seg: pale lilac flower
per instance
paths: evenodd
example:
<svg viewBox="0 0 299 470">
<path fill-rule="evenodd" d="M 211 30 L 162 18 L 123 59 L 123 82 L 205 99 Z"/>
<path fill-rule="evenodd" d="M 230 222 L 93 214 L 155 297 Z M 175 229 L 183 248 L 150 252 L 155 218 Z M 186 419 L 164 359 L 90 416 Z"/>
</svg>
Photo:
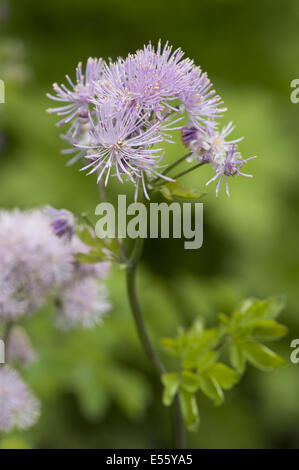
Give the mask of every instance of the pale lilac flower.
<svg viewBox="0 0 299 470">
<path fill-rule="evenodd" d="M 79 327 L 89 328 L 93 327 L 101 322 L 104 314 L 109 310 L 110 306 L 107 300 L 107 295 L 104 286 L 99 284 L 97 280 L 89 277 L 85 279 L 80 279 L 72 283 L 70 283 L 68 287 L 64 289 L 60 298 L 60 310 L 57 319 L 57 325 L 64 329 Z"/>
<path fill-rule="evenodd" d="M 108 99 L 116 103 L 119 107 L 131 105 L 146 113 L 154 112 L 160 120 L 169 113 L 178 113 L 185 108 L 195 122 L 216 116 L 226 110 L 219 107 L 222 102 L 212 89 L 212 85 L 206 74 L 202 73 L 200 67 L 194 65 L 193 61 L 187 58 L 183 58 L 184 54 L 181 49 L 174 50 L 167 42 L 163 48 L 160 40 L 156 50 L 151 43 L 135 53 L 130 55 L 125 59 L 120 58 L 114 63 L 112 62 L 104 67 L 103 76 L 96 86 L 97 94 L 95 102 L 103 103 Z M 176 100 L 182 101 L 182 106 L 172 103 Z"/>
<path fill-rule="evenodd" d="M 45 208 L 46 215 L 50 218 L 52 227 L 56 236 L 63 238 L 65 238 L 70 241 L 74 233 L 75 219 L 74 215 L 70 211 L 63 209 L 56 209 L 53 207 L 49 206 Z"/>
<path fill-rule="evenodd" d="M 190 124 L 182 129 L 181 132 L 182 140 L 185 146 L 189 147 L 191 151 L 191 159 L 195 159 L 200 162 L 210 162 L 224 158 L 231 147 L 231 145 L 239 142 L 244 138 L 240 138 L 232 140 L 226 140 L 226 139 L 234 129 L 233 123 L 231 122 L 219 131 L 217 129 L 217 123 L 214 121 L 207 121 L 205 127 L 195 127 Z"/>
<path fill-rule="evenodd" d="M 20 429 L 25 429 L 33 425 L 39 416 L 40 412 L 40 406 L 39 402 L 28 389 L 26 385 L 18 373 L 6 366 L 2 366 L 0 369 L 0 431 L 8 432 L 15 428 Z"/>
<path fill-rule="evenodd" d="M 209 163 L 217 174 L 207 182 L 207 185 L 218 179 L 216 190 L 216 195 L 218 195 L 222 179 L 225 177 L 226 181 L 226 192 L 229 197 L 228 176 L 240 175 L 248 177 L 253 177 L 240 171 L 243 164 L 255 157 L 243 159 L 241 155 L 237 150 L 237 145 L 243 138 L 228 140 L 227 138 L 235 128 L 231 122 L 220 130 L 217 129 L 218 125 L 214 120 L 207 120 L 204 127 L 200 126 L 195 126 L 191 123 L 181 129 L 181 135 L 184 145 L 190 149 L 191 154 L 187 159 L 188 162 L 195 160 L 201 163 Z"/>
<path fill-rule="evenodd" d="M 0 276 L 0 319 L 3 321 L 10 321 L 14 320 L 23 315 L 28 311 L 29 307 L 29 301 L 23 297 L 22 292 L 19 291 L 17 283 L 12 279 L 8 279 L 3 272 Z"/>
<path fill-rule="evenodd" d="M 122 105 L 131 103 L 138 107 L 138 109 L 145 111 L 153 111 L 159 115 L 164 110 L 177 112 L 178 108 L 173 108 L 170 102 L 178 99 L 180 93 L 187 89 L 190 92 L 196 92 L 200 83 L 200 76 L 201 72 L 199 67 L 195 67 L 193 61 L 187 58 L 183 59 L 184 54 L 181 49 L 174 50 L 166 43 L 163 49 L 160 40 L 156 51 L 151 43 L 140 50 L 137 50 L 135 54 L 129 54 L 125 60 L 119 59 L 115 63 L 111 63 L 105 67 L 102 79 L 98 82 L 97 89 L 97 99 L 101 102 L 108 98 L 113 99 L 113 101 Z"/>
<path fill-rule="evenodd" d="M 164 156 L 162 148 L 155 148 L 163 142 L 173 142 L 172 132 L 182 127 L 173 127 L 181 118 L 185 109 L 193 126 L 206 126 L 224 111 L 220 97 L 216 95 L 208 78 L 192 60 L 185 58 L 181 49 L 173 49 L 167 42 L 163 47 L 160 40 L 156 48 L 150 43 L 124 59 L 120 58 L 114 62 L 105 63 L 100 60 L 88 62 L 86 77 L 84 77 L 80 68 L 77 74 L 77 85 L 73 84 L 68 77 L 72 90 L 68 90 L 65 86 L 54 85 L 58 97 L 48 96 L 59 101 L 66 101 L 70 104 L 50 111 L 65 116 L 59 124 L 72 121 L 71 129 L 62 137 L 71 145 L 64 153 L 74 154 L 68 164 L 72 164 L 83 157 L 90 162 L 81 169 L 89 169 L 89 174 L 96 173 L 99 182 L 102 178 L 107 186 L 110 175 L 115 176 L 121 181 L 131 181 L 135 186 L 135 200 L 141 184 L 147 198 L 147 180 L 159 176 L 160 162 Z M 163 179 L 171 179 L 162 175 Z"/>
<path fill-rule="evenodd" d="M 135 184 L 142 180 L 145 193 L 144 174 L 145 172 L 149 177 L 158 175 L 157 169 L 161 154 L 162 148 L 153 148 L 154 145 L 161 143 L 164 139 L 161 133 L 165 130 L 158 121 L 146 127 L 144 119 L 136 111 L 125 108 L 116 111 L 114 107 L 109 101 L 96 109 L 96 119 L 92 121 L 92 130 L 90 131 L 91 141 L 90 145 L 82 145 L 78 144 L 77 147 L 86 150 L 85 158 L 91 162 L 82 168 L 82 170 L 90 169 L 88 174 L 96 172 L 98 183 L 103 177 L 106 186 L 111 172 L 115 171 L 114 175 L 123 183 L 123 177 Z"/>
<path fill-rule="evenodd" d="M 8 343 L 6 347 L 6 357 L 8 362 L 17 362 L 24 366 L 34 361 L 36 357 L 36 353 L 33 348 L 30 339 L 27 334 L 24 328 L 20 326 L 14 326 L 11 331 L 9 336 Z"/>
<path fill-rule="evenodd" d="M 221 99 L 212 88 L 212 84 L 209 79 L 206 73 L 199 75 L 197 89 L 195 90 L 184 89 L 179 95 L 179 99 L 182 101 L 183 105 L 187 112 L 191 121 L 197 126 L 200 125 L 204 125 L 208 119 L 214 119 L 221 116 L 227 109 L 223 107 L 220 107 L 223 103 Z"/>
<path fill-rule="evenodd" d="M 76 134 L 80 128 L 80 124 L 84 123 L 88 117 L 88 113 L 90 101 L 94 98 L 95 90 L 95 83 L 100 79 L 103 67 L 103 59 L 89 58 L 87 62 L 85 73 L 85 75 L 82 70 L 82 62 L 79 63 L 76 70 L 76 80 L 74 83 L 67 74 L 66 77 L 70 88 L 69 88 L 63 84 L 59 85 L 56 83 L 53 84 L 53 88 L 57 95 L 46 94 L 50 99 L 67 104 L 54 108 L 47 109 L 49 113 L 55 113 L 60 116 L 64 116 L 58 123 L 59 126 L 69 122 L 75 119 L 72 128 L 72 133 Z"/>
<path fill-rule="evenodd" d="M 62 239 L 58 238 L 50 225 L 49 218 L 40 210 L 26 211 L 22 212 L 18 210 L 8 211 L 2 210 L 0 214 L 0 284 L 2 288 L 0 292 L 0 314 L 2 319 L 10 319 L 25 311 L 34 310 L 42 305 L 51 291 L 69 280 L 74 269 L 72 252 Z"/>
<path fill-rule="evenodd" d="M 236 147 L 233 143 L 228 151 L 224 157 L 220 156 L 212 161 L 211 165 L 216 170 L 216 175 L 207 182 L 206 185 L 210 184 L 213 181 L 218 180 L 216 187 L 216 195 L 218 196 L 219 191 L 222 180 L 225 176 L 226 184 L 226 192 L 227 196 L 230 196 L 228 184 L 228 177 L 231 176 L 241 175 L 245 177 L 252 178 L 252 175 L 241 172 L 243 164 L 252 159 L 256 158 L 255 156 L 243 159 L 240 152 L 236 151 Z"/>
</svg>

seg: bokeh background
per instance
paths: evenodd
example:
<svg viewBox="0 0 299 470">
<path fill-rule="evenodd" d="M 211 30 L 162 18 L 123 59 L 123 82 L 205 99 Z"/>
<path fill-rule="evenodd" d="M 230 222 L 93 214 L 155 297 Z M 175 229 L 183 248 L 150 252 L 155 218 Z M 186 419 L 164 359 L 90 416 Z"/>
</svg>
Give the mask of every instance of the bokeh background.
<svg viewBox="0 0 299 470">
<path fill-rule="evenodd" d="M 287 307 L 281 319 L 289 328 L 289 336 L 274 346 L 287 360 L 291 354 L 290 341 L 299 337 L 299 254 L 298 250 L 299 208 L 299 106 L 290 102 L 290 81 L 299 77 L 299 5 L 297 1 L 175 0 L 143 2 L 116 0 L 50 0 L 16 0 L 0 4 L 0 76 L 6 83 L 6 103 L 0 105 L 0 205 L 5 208 L 41 206 L 45 204 L 93 213 L 99 197 L 93 178 L 85 176 L 74 167 L 68 168 L 59 152 L 63 146 L 54 118 L 44 111 L 51 104 L 45 96 L 54 81 L 63 82 L 65 73 L 73 75 L 76 64 L 90 56 L 117 57 L 132 52 L 150 40 L 155 44 L 159 38 L 181 48 L 207 71 L 228 108 L 223 123 L 233 119 L 237 126 L 234 136 L 245 135 L 240 147 L 244 156 L 259 155 L 247 168 L 254 176 L 253 180 L 237 178 L 230 183 L 231 199 L 222 194 L 216 200 L 214 187 L 210 186 L 204 201 L 204 246 L 196 252 L 184 250 L 182 240 L 148 240 L 138 280 L 145 316 L 155 343 L 159 348 L 159 338 L 175 334 L 178 325 L 188 326 L 199 315 L 212 325 L 219 311 L 230 312 L 234 304 L 246 296 L 265 297 L 283 292 L 287 297 Z M 171 446 L 169 410 L 162 408 L 161 388 L 140 348 L 124 291 L 124 271 L 114 267 L 108 282 L 113 308 L 103 325 L 91 331 L 59 332 L 52 325 L 51 312 L 46 311 L 25 323 L 40 358 L 24 372 L 31 387 L 42 401 L 42 415 L 37 425 L 27 433 L 12 433 L 3 440 L 3 447 L 72 448 L 146 448 Z M 189 447 L 198 448 L 299 448 L 299 365 L 289 363 L 284 369 L 268 374 L 249 368 L 241 384 L 228 394 L 224 406 L 216 407 L 206 400 L 200 399 L 201 426 L 198 433 L 188 434 Z M 186 183 L 202 189 L 211 173 L 205 169 L 184 178 Z M 169 147 L 166 158 L 170 161 L 182 155 L 183 146 Z M 120 188 L 112 185 L 109 190 L 112 200 Z"/>
</svg>

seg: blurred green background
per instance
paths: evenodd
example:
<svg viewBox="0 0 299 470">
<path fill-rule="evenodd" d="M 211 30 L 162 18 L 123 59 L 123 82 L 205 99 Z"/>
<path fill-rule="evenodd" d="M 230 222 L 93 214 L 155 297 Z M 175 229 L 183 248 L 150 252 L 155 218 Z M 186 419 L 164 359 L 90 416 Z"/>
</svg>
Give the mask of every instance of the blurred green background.
<svg viewBox="0 0 299 470">
<path fill-rule="evenodd" d="M 6 103 L 0 105 L 0 204 L 4 208 L 37 206 L 47 204 L 72 210 L 92 212 L 99 199 L 93 177 L 87 177 L 74 167 L 66 168 L 64 157 L 59 154 L 64 145 L 54 124 L 57 118 L 46 114 L 45 109 L 51 105 L 45 96 L 54 81 L 63 82 L 66 73 L 73 76 L 76 64 L 90 56 L 116 57 L 133 51 L 150 40 L 155 44 L 159 38 L 181 48 L 207 72 L 228 108 L 223 124 L 233 119 L 238 127 L 233 136 L 245 135 L 240 147 L 244 156 L 257 155 L 247 168 L 254 176 L 253 180 L 238 178 L 230 182 L 231 199 L 222 194 L 216 199 L 212 184 L 204 201 L 204 246 L 198 251 L 184 250 L 182 240 L 148 240 L 138 282 L 147 323 L 158 347 L 160 337 L 175 334 L 178 324 L 187 326 L 200 315 L 211 325 L 219 311 L 230 312 L 234 304 L 246 296 L 265 297 L 283 292 L 287 297 L 287 309 L 280 320 L 289 326 L 289 334 L 285 340 L 274 346 L 285 358 L 289 359 L 291 339 L 299 337 L 298 293 L 299 287 L 298 217 L 299 201 L 298 179 L 299 169 L 299 106 L 290 102 L 290 81 L 299 77 L 299 1 L 174 0 L 144 2 L 113 0 L 58 1 L 16 0 L 0 5 L 0 76 L 6 83 Z M 172 445 L 168 410 L 161 407 L 161 388 L 140 348 L 124 291 L 124 271 L 114 267 L 108 282 L 113 308 L 102 326 L 92 331 L 78 331 L 67 334 L 56 331 L 52 324 L 51 313 L 46 311 L 25 323 L 40 358 L 24 372 L 31 386 L 42 401 L 42 417 L 30 432 L 7 435 L 2 445 L 8 447 L 79 448 L 119 448 L 166 447 Z M 201 427 L 198 433 L 188 435 L 189 446 L 196 448 L 299 448 L 299 366 L 290 363 L 284 369 L 268 374 L 249 368 L 241 384 L 228 394 L 224 406 L 217 408 L 204 399 L 200 401 Z M 185 182 L 202 189 L 212 172 L 207 169 L 185 177 Z M 182 155 L 182 144 L 168 148 L 167 157 L 170 161 Z M 120 188 L 116 183 L 108 188 L 112 199 Z"/>
</svg>

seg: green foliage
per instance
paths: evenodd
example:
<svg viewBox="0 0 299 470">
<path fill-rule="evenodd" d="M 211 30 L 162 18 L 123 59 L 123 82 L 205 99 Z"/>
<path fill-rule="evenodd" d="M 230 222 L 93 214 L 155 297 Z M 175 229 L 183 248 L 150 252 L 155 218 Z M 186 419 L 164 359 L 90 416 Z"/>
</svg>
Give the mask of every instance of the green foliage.
<svg viewBox="0 0 299 470">
<path fill-rule="evenodd" d="M 282 367 L 286 363 L 284 359 L 260 342 L 261 340 L 270 341 L 282 338 L 287 332 L 287 328 L 274 320 L 284 307 L 284 297 L 273 297 L 265 300 L 248 299 L 241 303 L 233 312 L 231 316 L 220 313 L 218 317 L 219 321 L 217 327 L 205 329 L 200 321 L 195 322 L 189 330 L 180 330 L 176 338 L 162 338 L 162 344 L 168 353 L 179 358 L 178 371 L 165 374 L 162 378 L 164 388 L 163 401 L 166 406 L 170 406 L 178 392 L 180 399 L 186 426 L 190 430 L 197 430 L 199 423 L 199 415 L 196 397 L 197 392 L 201 392 L 216 405 L 222 404 L 224 400 L 224 390 L 229 390 L 239 382 L 240 376 L 244 373 L 247 361 L 258 369 L 269 371 Z M 222 351 L 228 345 L 231 368 L 219 360 Z"/>
<path fill-rule="evenodd" d="M 199 199 L 203 197 L 206 193 L 205 192 L 196 190 L 191 188 L 187 188 L 177 181 L 173 181 L 175 182 L 168 182 L 159 187 L 159 190 L 164 197 L 169 200 L 173 200 L 174 197 L 177 197 L 189 199 Z"/>
<path fill-rule="evenodd" d="M 51 104 L 44 96 L 53 81 L 64 82 L 66 72 L 73 78 L 76 64 L 90 56 L 123 56 L 151 39 L 156 44 L 161 35 L 176 47 L 181 46 L 197 64 L 204 66 L 229 109 L 222 124 L 232 119 L 238 125 L 233 137 L 246 136 L 239 148 L 244 155 L 259 155 L 248 171 L 254 175 L 252 181 L 234 177 L 231 186 L 231 199 L 226 198 L 223 191 L 216 200 L 214 189 L 210 184 L 204 210 L 205 224 L 205 245 L 196 253 L 179 249 L 175 240 L 146 242 L 146 263 L 139 281 L 143 296 L 142 304 L 154 339 L 173 334 L 178 323 L 188 325 L 200 314 L 209 325 L 214 319 L 214 311 L 230 311 L 234 302 L 252 292 L 262 297 L 271 292 L 285 291 L 288 299 L 288 310 L 284 317 L 293 339 L 299 327 L 298 306 L 299 262 L 298 237 L 298 183 L 299 159 L 298 106 L 289 101 L 289 83 L 294 74 L 294 58 L 299 53 L 298 14 L 295 0 L 285 0 L 283 10 L 279 1 L 273 0 L 271 10 L 268 3 L 255 0 L 247 2 L 193 0 L 189 9 L 181 2 L 143 3 L 137 11 L 133 3 L 88 0 L 82 3 L 69 0 L 45 2 L 12 0 L 10 24 L 3 24 L 3 34 L 22 39 L 27 51 L 26 61 L 35 79 L 19 92 L 5 77 L 1 61 L 1 76 L 7 84 L 7 103 L 0 108 L 5 143 L 1 156 L 1 203 L 3 207 L 29 207 L 47 204 L 76 211 L 93 210 L 99 198 L 95 180 L 78 172 L 78 166 L 66 167 L 59 153 L 63 145 L 58 137 L 59 131 L 54 125 L 56 119 L 43 111 Z M 95 426 L 82 418 L 81 407 L 70 409 L 70 396 L 65 397 L 65 375 L 78 359 L 75 343 L 77 336 L 71 342 L 41 322 L 31 336 L 40 352 L 47 346 L 51 357 L 60 341 L 59 353 L 62 358 L 68 351 L 74 360 L 52 371 L 49 358 L 41 354 L 37 390 L 47 388 L 52 400 L 43 399 L 42 418 L 30 436 L 30 447 L 77 447 L 136 448 L 168 446 L 170 440 L 165 441 L 166 430 L 159 403 L 159 389 L 146 385 L 152 404 L 145 423 L 123 422 L 117 405 L 113 400 Z M 273 373 L 251 373 L 240 385 L 240 392 L 220 407 L 206 406 L 205 399 L 198 394 L 201 416 L 201 432 L 189 434 L 189 445 L 194 448 L 246 448 L 293 447 L 298 441 L 299 408 L 298 404 L 299 382 L 298 365 L 289 364 Z M 142 354 L 135 354 L 138 346 L 123 290 L 123 275 L 113 273 L 109 290 L 113 311 L 96 331 L 96 341 L 84 340 L 80 358 L 89 357 L 94 348 L 108 356 L 121 352 L 110 367 L 125 364 L 145 378 L 150 371 Z M 201 189 L 213 173 L 204 168 L 184 177 L 184 185 Z M 186 151 L 170 144 L 166 149 L 165 162 L 171 163 Z M 107 189 L 111 199 L 119 190 L 127 192 L 127 185 L 119 186 L 115 177 Z M 280 347 L 286 358 L 290 351 L 288 338 Z M 111 28 L 108 21 L 102 21 L 102 27 L 98 29 L 99 19 L 113 18 L 117 27 Z M 244 33 L 241 41 L 236 41 L 241 28 Z M 32 327 L 37 318 L 32 316 L 28 321 Z M 234 50 L 241 65 L 236 68 Z M 21 71 L 10 68 L 17 77 Z M 129 374 L 126 383 L 134 382 Z M 148 408 L 141 400 L 138 406 Z M 170 21 L 165 22 L 165 15 L 170 15 Z M 207 35 L 214 40 L 206 41 Z"/>
<path fill-rule="evenodd" d="M 85 225 L 81 225 L 77 228 L 76 233 L 79 238 L 84 244 L 90 248 L 89 253 L 76 253 L 75 257 L 78 262 L 86 264 L 93 264 L 109 260 L 119 262 L 120 258 L 118 246 L 115 239 L 101 239 L 96 237 L 93 227 L 86 224 Z"/>
</svg>

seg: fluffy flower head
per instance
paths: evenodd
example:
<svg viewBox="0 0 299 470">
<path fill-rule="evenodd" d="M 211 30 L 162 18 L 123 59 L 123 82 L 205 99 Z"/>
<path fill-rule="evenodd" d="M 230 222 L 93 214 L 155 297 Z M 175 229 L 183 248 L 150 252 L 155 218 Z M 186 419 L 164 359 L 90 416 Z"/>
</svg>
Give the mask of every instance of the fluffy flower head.
<svg viewBox="0 0 299 470">
<path fill-rule="evenodd" d="M 40 406 L 38 401 L 29 390 L 17 372 L 5 366 L 0 368 L 0 431 L 7 432 L 15 428 L 20 429 L 25 429 L 33 425 L 36 421 L 39 415 Z"/>
<path fill-rule="evenodd" d="M 80 123 L 80 118 L 85 119 L 88 117 L 89 102 L 94 98 L 95 92 L 95 84 L 100 79 L 103 68 L 103 63 L 102 59 L 89 58 L 87 62 L 85 73 L 85 75 L 82 70 L 82 62 L 79 63 L 76 70 L 76 79 L 75 84 L 67 74 L 66 77 L 70 88 L 68 88 L 63 84 L 59 85 L 56 83 L 53 84 L 53 88 L 56 93 L 56 95 L 47 94 L 48 97 L 54 101 L 67 103 L 68 104 L 53 108 L 49 108 L 48 113 L 55 113 L 59 116 L 65 116 L 58 123 L 59 126 L 74 120 L 73 130 L 75 134 L 78 131 Z"/>
<path fill-rule="evenodd" d="M 80 326 L 85 328 L 89 328 L 93 327 L 101 322 L 104 314 L 109 310 L 110 306 L 107 300 L 107 296 L 106 291 L 103 285 L 99 285 L 98 281 L 92 278 L 87 277 L 87 278 L 72 282 L 63 292 L 61 298 L 61 310 L 59 315 L 57 318 L 57 325 L 64 329 L 67 329 Z"/>
<path fill-rule="evenodd" d="M 25 211 L 0 211 L 0 282 L 1 286 L 0 297 L 0 313 L 2 318 L 13 318 L 23 313 L 27 309 L 34 309 L 41 305 L 51 290 L 59 286 L 70 278 L 73 270 L 73 255 L 62 239 L 58 238 L 53 231 L 48 218 L 41 210 Z"/>
<path fill-rule="evenodd" d="M 122 182 L 129 179 L 135 186 L 135 196 L 141 182 L 145 195 L 148 197 L 145 180 L 159 175 L 160 163 L 164 155 L 163 142 L 173 142 L 171 132 L 181 127 L 173 127 L 181 118 L 182 113 L 186 111 L 191 121 L 196 124 L 215 118 L 223 111 L 221 99 L 216 95 L 206 74 L 188 58 L 184 58 L 184 54 L 181 49 L 173 49 L 167 42 L 163 47 L 160 40 L 156 48 L 150 43 L 124 59 L 120 58 L 107 64 L 100 60 L 89 59 L 84 78 L 80 65 L 77 71 L 77 83 L 73 84 L 67 76 L 71 89 L 53 84 L 57 96 L 48 95 L 52 100 L 67 101 L 68 105 L 49 110 L 65 117 L 58 124 L 71 123 L 71 127 L 63 137 L 71 146 L 65 153 L 76 153 L 69 163 L 85 158 L 90 162 L 83 169 L 90 169 L 89 174 L 96 173 L 98 182 L 103 178 L 107 185 L 111 172 Z"/>
</svg>

